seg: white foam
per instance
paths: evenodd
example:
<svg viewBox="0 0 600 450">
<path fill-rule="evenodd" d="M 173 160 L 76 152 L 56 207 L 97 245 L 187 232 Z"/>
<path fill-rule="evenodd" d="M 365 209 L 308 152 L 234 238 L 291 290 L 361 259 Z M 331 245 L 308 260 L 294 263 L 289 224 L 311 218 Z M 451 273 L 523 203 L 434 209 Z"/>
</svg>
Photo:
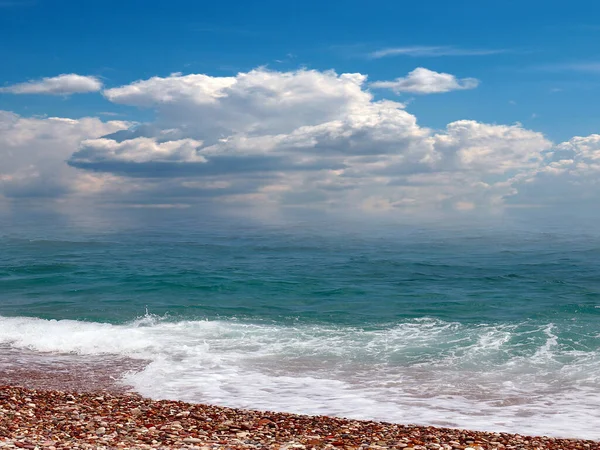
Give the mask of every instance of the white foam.
<svg viewBox="0 0 600 450">
<path fill-rule="evenodd" d="M 238 407 L 342 416 L 355 418 L 461 427 L 486 430 L 600 439 L 596 423 L 600 423 L 600 359 L 597 352 L 563 349 L 555 325 L 484 325 L 471 327 L 428 319 L 415 320 L 376 330 L 309 325 L 285 326 L 224 321 L 170 321 L 148 316 L 128 324 L 115 325 L 64 320 L 59 321 L 30 318 L 0 318 L 0 345 L 43 352 L 125 356 L 151 361 L 141 372 L 128 374 L 123 381 L 144 395 L 157 399 L 174 399 Z"/>
</svg>

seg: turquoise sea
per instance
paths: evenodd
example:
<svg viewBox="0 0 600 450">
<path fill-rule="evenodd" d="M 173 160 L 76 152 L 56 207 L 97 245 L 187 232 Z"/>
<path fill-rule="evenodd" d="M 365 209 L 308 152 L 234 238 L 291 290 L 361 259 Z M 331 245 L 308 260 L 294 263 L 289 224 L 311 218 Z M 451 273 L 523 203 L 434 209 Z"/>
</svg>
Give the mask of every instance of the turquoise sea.
<svg viewBox="0 0 600 450">
<path fill-rule="evenodd" d="M 49 224 L 40 219 L 18 224 L 3 221 L 0 236 L 0 352 L 16 356 L 10 364 L 27 364 L 27 358 L 64 354 L 108 360 L 125 357 L 142 360 L 142 369 L 126 373 L 122 381 L 146 396 L 239 407 L 523 433 L 600 439 L 600 235 L 566 228 L 552 229 L 388 225 L 353 228 L 307 222 L 281 225 L 259 224 L 238 219 L 216 220 L 196 218 L 81 227 L 76 223 Z"/>
</svg>

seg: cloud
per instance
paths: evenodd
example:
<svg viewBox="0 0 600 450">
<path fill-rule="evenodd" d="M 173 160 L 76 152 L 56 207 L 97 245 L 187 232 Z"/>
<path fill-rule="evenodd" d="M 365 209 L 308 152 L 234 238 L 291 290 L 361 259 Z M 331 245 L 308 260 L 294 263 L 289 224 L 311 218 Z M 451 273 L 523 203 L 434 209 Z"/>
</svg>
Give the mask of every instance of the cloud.
<svg viewBox="0 0 600 450">
<path fill-rule="evenodd" d="M 53 117 L 47 118 L 26 118 L 7 111 L 0 111 L 0 181 L 0 197 L 11 198 L 22 198 L 59 197 L 73 193 L 83 193 L 85 187 L 82 183 L 92 187 L 89 175 L 73 169 L 65 164 L 65 160 L 76 150 L 83 139 L 98 137 L 122 129 L 128 128 L 131 124 L 118 121 L 103 122 L 95 118 L 70 119 Z"/>
<path fill-rule="evenodd" d="M 374 88 L 390 89 L 397 94 L 404 93 L 424 94 L 443 93 L 455 90 L 466 90 L 476 88 L 480 82 L 474 78 L 467 78 L 459 79 L 451 74 L 435 72 L 420 66 L 403 78 L 398 78 L 393 81 L 380 81 L 371 83 L 370 86 Z"/>
<path fill-rule="evenodd" d="M 600 73 L 600 62 L 596 61 L 582 61 L 578 62 L 568 62 L 549 64 L 534 66 L 530 68 L 534 70 L 553 72 L 574 72 L 595 74 Z"/>
<path fill-rule="evenodd" d="M 600 134 L 574 137 L 567 141 L 559 144 L 544 153 L 544 162 L 534 170 L 522 174 L 515 183 L 520 193 L 519 198 L 512 201 L 519 201 L 546 205 L 547 206 L 567 208 L 578 206 L 596 208 L 597 200 L 600 196 Z"/>
<path fill-rule="evenodd" d="M 98 139 L 85 140 L 68 161 L 71 166 L 99 173 L 108 173 L 161 187 L 162 196 L 173 196 L 168 203 L 181 203 L 181 196 L 217 197 L 226 202 L 337 207 L 348 206 L 383 209 L 437 207 L 444 205 L 462 210 L 499 203 L 515 192 L 509 180 L 516 174 L 536 168 L 551 143 L 540 134 L 517 125 L 492 125 L 469 121 L 457 121 L 438 132 L 419 126 L 416 117 L 405 110 L 403 104 L 387 100 L 376 100 L 366 88 L 366 75 L 303 70 L 284 72 L 257 69 L 234 77 L 174 74 L 166 78 L 155 77 L 105 91 L 104 95 L 113 102 L 154 109 L 157 114 L 156 122 Z M 449 75 L 426 71 L 446 85 L 426 88 L 437 91 L 458 86 L 465 88 L 465 82 Z"/>
<path fill-rule="evenodd" d="M 479 174 L 502 174 L 513 171 L 536 168 L 543 158 L 542 153 L 552 148 L 552 143 L 541 133 L 525 129 L 520 124 L 512 125 L 491 125 L 469 120 L 464 120 L 450 123 L 444 132 L 435 135 L 435 147 L 448 161 L 448 165 L 464 171 L 473 171 Z"/>
<path fill-rule="evenodd" d="M 369 54 L 370 57 L 377 59 L 387 57 L 395 56 L 428 57 L 459 56 L 483 56 L 503 53 L 507 50 L 497 49 L 466 49 L 449 46 L 406 46 L 404 47 L 395 47 L 387 48 L 375 51 Z"/>
<path fill-rule="evenodd" d="M 306 70 L 279 72 L 261 68 L 229 78 L 198 74 L 155 77 L 104 91 L 106 98 L 117 103 L 153 109 L 156 119 L 142 125 L 95 119 L 24 118 L 7 112 L 0 115 L 0 175 L 5 199 L 46 196 L 142 207 L 153 205 L 209 205 L 263 208 L 315 208 L 343 211 L 401 211 L 407 215 L 428 211 L 486 211 L 508 204 L 555 204 L 560 198 L 574 202 L 600 194 L 597 188 L 600 169 L 600 136 L 591 135 L 555 145 L 542 134 L 518 124 L 488 124 L 470 120 L 457 120 L 438 130 L 422 127 L 402 103 L 376 99 L 368 88 L 366 75 Z"/>
<path fill-rule="evenodd" d="M 141 137 L 120 142 L 104 138 L 84 140 L 80 146 L 84 147 L 71 159 L 77 159 L 98 162 L 109 160 L 124 161 L 136 163 L 143 163 L 151 161 L 158 162 L 168 162 L 172 161 L 192 163 L 203 163 L 207 160 L 197 153 L 197 148 L 201 146 L 203 142 L 190 139 L 186 139 L 163 142 L 158 142 L 153 138 Z"/>
<path fill-rule="evenodd" d="M 232 77 L 212 77 L 204 75 L 175 75 L 165 78 L 156 77 L 105 91 L 106 98 L 119 103 L 156 108 L 159 117 L 153 127 L 132 131 L 131 136 L 119 135 L 116 140 L 129 140 L 132 146 L 147 145 L 146 141 L 135 140 L 141 136 L 154 138 L 161 142 L 186 138 L 201 140 L 204 144 L 195 154 L 203 163 L 183 165 L 187 160 L 159 161 L 166 172 L 213 174 L 287 170 L 308 171 L 341 169 L 346 163 L 343 158 L 379 154 L 410 146 L 411 139 L 420 139 L 425 132 L 417 126 L 415 117 L 403 110 L 403 104 L 389 101 L 375 102 L 371 93 L 362 89 L 367 77 L 360 74 L 337 74 L 333 71 L 323 72 L 303 70 L 292 72 L 276 72 L 259 69 Z M 134 171 L 129 160 L 118 159 L 93 142 L 87 142 L 68 162 L 74 166 L 100 170 L 109 170 L 121 173 L 129 171 L 139 174 L 144 168 L 139 164 Z M 148 176 L 158 176 L 156 164 L 146 164 Z"/>
<path fill-rule="evenodd" d="M 201 140 L 208 141 L 229 135 L 233 131 L 250 131 L 255 134 L 289 132 L 299 127 L 319 124 L 338 117 L 348 111 L 370 102 L 372 96 L 362 89 L 367 77 L 360 74 L 346 74 L 338 75 L 332 71 L 301 70 L 292 72 L 279 72 L 258 69 L 232 77 L 215 77 L 199 74 L 184 75 L 174 74 L 165 78 L 155 77 L 130 84 L 122 87 L 105 90 L 104 94 L 111 102 L 147 108 L 156 108 L 161 128 L 187 128 L 189 133 L 195 133 Z"/>
<path fill-rule="evenodd" d="M 21 94 L 36 94 L 59 95 L 67 95 L 79 93 L 87 93 L 101 91 L 103 84 L 98 78 L 91 76 L 85 76 L 74 74 L 63 74 L 55 77 L 44 78 L 38 81 L 34 80 L 0 88 L 0 93 Z"/>
<path fill-rule="evenodd" d="M 188 102 L 192 104 L 207 104 L 214 103 L 218 98 L 223 96 L 222 91 L 236 83 L 235 77 L 213 77 L 201 74 L 195 74 L 184 76 L 176 73 L 166 78 L 155 77 L 118 88 L 106 89 L 103 94 L 112 102 L 144 107 L 149 107 L 161 103 L 166 104 L 180 102 Z"/>
</svg>

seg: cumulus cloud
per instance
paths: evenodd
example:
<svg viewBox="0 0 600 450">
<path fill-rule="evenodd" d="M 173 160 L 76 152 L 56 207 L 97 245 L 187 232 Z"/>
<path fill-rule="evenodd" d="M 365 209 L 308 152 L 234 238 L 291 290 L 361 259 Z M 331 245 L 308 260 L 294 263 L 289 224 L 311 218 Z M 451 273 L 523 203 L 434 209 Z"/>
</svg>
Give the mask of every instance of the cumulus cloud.
<svg viewBox="0 0 600 450">
<path fill-rule="evenodd" d="M 73 158 L 93 162 L 112 160 L 136 163 L 155 162 L 169 162 L 173 161 L 190 163 L 199 162 L 203 163 L 207 160 L 197 153 L 197 148 L 201 146 L 203 142 L 190 139 L 186 139 L 163 142 L 158 142 L 153 138 L 140 137 L 120 142 L 104 138 L 83 140 L 82 145 L 83 149 L 76 153 Z"/>
<path fill-rule="evenodd" d="M 463 120 L 449 124 L 444 133 L 440 133 L 435 136 L 435 148 L 449 160 L 449 165 L 465 170 L 477 171 L 479 173 L 501 174 L 517 170 L 531 169 L 537 167 L 543 158 L 542 153 L 552 147 L 552 143 L 540 133 L 525 129 L 520 125 L 493 125 L 485 124 L 474 121 Z"/>
<path fill-rule="evenodd" d="M 182 165 L 185 159 L 162 161 L 165 169 L 182 173 L 217 174 L 238 172 L 339 170 L 348 164 L 345 158 L 412 150 L 412 141 L 422 138 L 427 132 L 418 126 L 415 117 L 404 110 L 402 104 L 389 101 L 374 101 L 372 94 L 363 88 L 367 76 L 359 74 L 337 74 L 333 71 L 323 72 L 303 70 L 282 73 L 259 69 L 233 77 L 185 76 L 176 74 L 166 78 L 154 78 L 105 91 L 105 96 L 115 102 L 156 108 L 159 117 L 154 127 L 143 130 L 143 136 L 160 140 L 188 138 L 202 140 L 204 144 L 195 154 L 207 164 Z M 94 142 L 88 142 L 70 159 L 70 164 L 90 169 L 120 171 L 133 170 L 130 160 L 114 158 Z M 146 145 L 145 141 L 135 140 L 139 137 L 139 128 L 129 136 L 121 135 L 115 139 L 128 140 L 132 146 Z M 156 165 L 146 165 L 149 176 L 157 176 Z M 139 174 L 144 167 L 137 165 L 135 172 Z M 163 132 L 169 128 L 168 136 Z"/>
<path fill-rule="evenodd" d="M 466 90 L 476 88 L 480 82 L 475 78 L 466 78 L 458 79 L 452 74 L 436 72 L 419 66 L 405 77 L 390 81 L 380 81 L 371 83 L 371 87 L 376 88 L 389 89 L 398 94 L 403 93 L 426 94 L 443 93 L 458 90 Z"/>
<path fill-rule="evenodd" d="M 0 93 L 21 94 L 36 94 L 59 95 L 67 95 L 79 93 L 87 93 L 100 91 L 103 86 L 102 82 L 97 78 L 92 76 L 84 76 L 76 74 L 64 74 L 54 77 L 44 78 L 40 80 L 33 80 L 26 82 L 0 88 Z"/>
<path fill-rule="evenodd" d="M 112 102 L 134 106 L 155 108 L 159 114 L 158 121 L 161 127 L 170 128 L 186 127 L 206 141 L 229 135 L 233 132 L 272 133 L 289 132 L 299 127 L 321 124 L 370 102 L 372 96 L 362 88 L 367 76 L 359 74 L 346 74 L 338 75 L 332 71 L 322 72 L 311 70 L 303 70 L 292 72 L 278 72 L 258 69 L 232 77 L 213 77 L 206 75 L 188 75 L 174 74 L 166 78 L 155 77 L 122 87 L 104 90 L 104 95 Z"/>
<path fill-rule="evenodd" d="M 600 135 L 594 134 L 587 136 L 573 137 L 568 141 L 558 144 L 545 153 L 543 163 L 534 170 L 526 172 L 515 178 L 514 183 L 519 192 L 519 199 L 512 199 L 510 203 L 521 201 L 525 203 L 551 206 L 570 207 L 578 205 L 585 208 L 596 207 L 597 200 L 600 196 Z"/>
<path fill-rule="evenodd" d="M 279 72 L 258 69 L 233 77 L 174 74 L 168 77 L 155 77 L 105 91 L 105 97 L 114 102 L 154 109 L 158 115 L 155 123 L 99 139 L 86 140 L 68 161 L 74 167 L 139 179 L 182 179 L 168 188 L 178 193 L 211 192 L 227 201 L 305 205 L 363 205 L 369 208 L 413 208 L 445 204 L 461 209 L 470 209 L 482 204 L 501 203 L 503 198 L 515 192 L 509 180 L 514 174 L 536 167 L 551 144 L 540 134 L 516 125 L 507 126 L 483 124 L 472 121 L 458 121 L 437 132 L 418 125 L 416 117 L 405 110 L 403 104 L 387 100 L 376 101 L 366 87 L 366 75 L 307 70 Z M 448 77 L 463 88 L 469 83 L 449 75 L 426 71 L 441 76 L 445 86 L 434 89 L 450 89 Z"/>
<path fill-rule="evenodd" d="M 366 75 L 302 70 L 283 72 L 258 69 L 231 77 L 174 74 L 167 77 L 155 77 L 104 91 L 107 100 L 153 110 L 157 119 L 141 125 L 95 119 L 27 119 L 7 112 L 0 116 L 0 154 L 4 196 L 14 198 L 19 195 L 90 196 L 109 202 L 136 205 L 184 205 L 208 201 L 217 204 L 324 208 L 412 211 L 450 209 L 462 211 L 502 206 L 508 202 L 526 202 L 553 183 L 555 196 L 576 195 L 577 186 L 592 186 L 598 174 L 600 159 L 600 136 L 591 135 L 555 145 L 542 134 L 517 124 L 502 125 L 466 120 L 454 121 L 438 131 L 423 127 L 402 103 L 376 99 L 368 88 Z"/>
<path fill-rule="evenodd" d="M 186 102 L 200 104 L 214 103 L 216 99 L 223 96 L 222 90 L 236 83 L 235 77 L 213 77 L 201 74 L 194 74 L 183 76 L 176 73 L 166 78 L 154 77 L 147 80 L 143 80 L 121 87 L 104 90 L 104 94 L 111 102 L 140 106 L 149 107 L 159 103 L 165 103 Z"/>
<path fill-rule="evenodd" d="M 66 166 L 65 161 L 78 147 L 83 139 L 97 137 L 130 127 L 129 123 L 117 121 L 103 122 L 96 118 L 69 119 L 52 117 L 48 118 L 26 118 L 10 112 L 0 111 L 0 180 L 0 196 L 15 198 L 59 197 L 73 193 L 81 193 L 84 187 L 77 185 L 85 179 L 91 188 L 90 176 Z"/>
</svg>

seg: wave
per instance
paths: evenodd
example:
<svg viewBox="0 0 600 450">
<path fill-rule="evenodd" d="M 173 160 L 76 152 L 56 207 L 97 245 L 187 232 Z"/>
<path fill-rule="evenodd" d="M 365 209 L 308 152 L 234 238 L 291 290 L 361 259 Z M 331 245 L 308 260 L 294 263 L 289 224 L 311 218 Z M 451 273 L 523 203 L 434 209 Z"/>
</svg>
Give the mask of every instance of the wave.
<svg viewBox="0 0 600 450">
<path fill-rule="evenodd" d="M 49 320 L 21 317 L 0 317 L 0 347 L 46 354 L 69 354 L 100 358 L 127 357 L 149 362 L 142 370 L 127 373 L 121 381 L 143 395 L 153 398 L 212 403 L 225 406 L 341 416 L 353 418 L 535 434 L 600 439 L 596 424 L 600 421 L 600 337 L 574 325 L 539 323 L 465 325 L 426 318 L 410 320 L 385 327 L 369 328 L 300 324 L 288 326 L 232 320 L 176 320 L 147 315 L 129 323 L 120 325 L 69 320 Z"/>
</svg>

